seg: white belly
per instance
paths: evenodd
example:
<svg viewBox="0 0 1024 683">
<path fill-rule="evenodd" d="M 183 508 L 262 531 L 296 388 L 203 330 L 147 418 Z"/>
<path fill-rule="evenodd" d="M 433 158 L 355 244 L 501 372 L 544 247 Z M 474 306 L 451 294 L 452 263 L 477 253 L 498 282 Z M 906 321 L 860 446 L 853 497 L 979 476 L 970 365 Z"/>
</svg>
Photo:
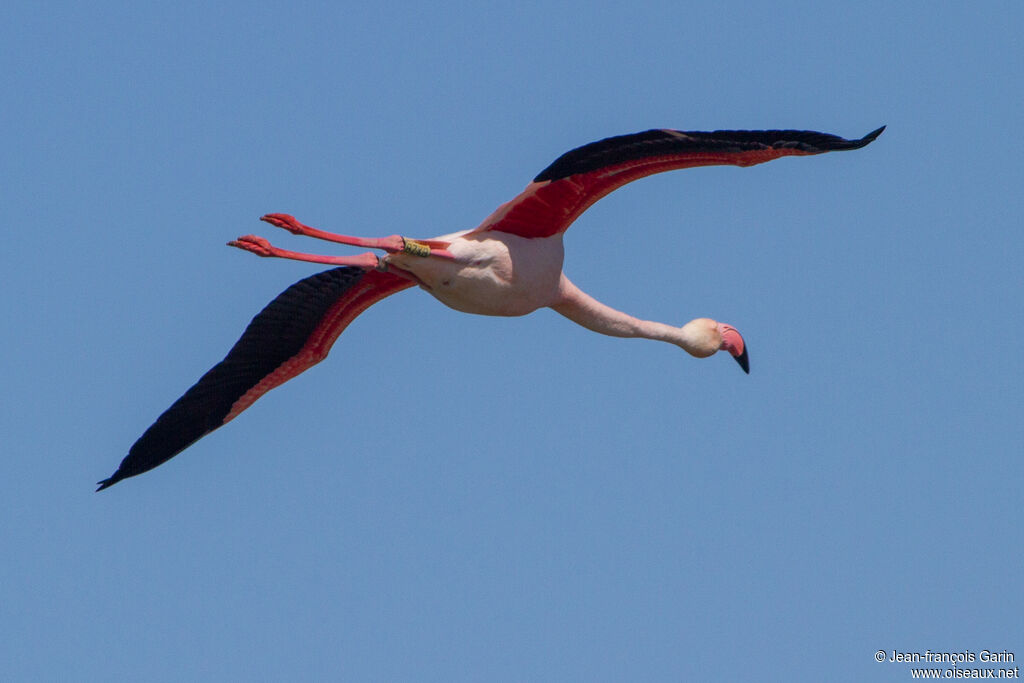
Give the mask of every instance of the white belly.
<svg viewBox="0 0 1024 683">
<path fill-rule="evenodd" d="M 451 241 L 449 251 L 455 256 L 454 260 L 389 253 L 386 262 L 413 273 L 421 280 L 424 289 L 447 306 L 463 312 L 485 315 L 520 316 L 556 302 L 564 254 L 561 234 L 546 238 L 528 239 L 505 233 L 488 232 L 437 238 Z"/>
</svg>

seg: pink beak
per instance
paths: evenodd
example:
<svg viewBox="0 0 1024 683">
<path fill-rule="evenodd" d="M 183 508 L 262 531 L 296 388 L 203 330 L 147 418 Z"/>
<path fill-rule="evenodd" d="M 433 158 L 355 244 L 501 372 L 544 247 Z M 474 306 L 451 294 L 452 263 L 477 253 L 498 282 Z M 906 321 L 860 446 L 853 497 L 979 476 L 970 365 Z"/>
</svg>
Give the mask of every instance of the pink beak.
<svg viewBox="0 0 1024 683">
<path fill-rule="evenodd" d="M 737 330 L 730 325 L 719 323 L 718 328 L 722 338 L 722 343 L 720 349 L 728 351 L 738 363 L 745 373 L 749 374 L 749 361 L 746 344 L 743 338 Z"/>
</svg>

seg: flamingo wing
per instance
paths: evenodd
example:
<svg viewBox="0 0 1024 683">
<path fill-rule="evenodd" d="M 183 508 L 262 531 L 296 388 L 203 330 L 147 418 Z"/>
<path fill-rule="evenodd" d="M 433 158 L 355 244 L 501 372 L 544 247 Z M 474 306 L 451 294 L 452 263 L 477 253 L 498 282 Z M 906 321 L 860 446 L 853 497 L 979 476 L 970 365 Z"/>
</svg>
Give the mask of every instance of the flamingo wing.
<svg viewBox="0 0 1024 683">
<path fill-rule="evenodd" d="M 354 267 L 339 267 L 310 276 L 290 286 L 256 315 L 224 359 L 206 373 L 153 423 L 135 443 L 112 476 L 99 482 L 97 490 L 105 489 L 121 480 L 147 471 L 165 462 L 202 437 L 236 417 L 266 392 L 303 372 L 325 358 L 334 342 L 352 320 L 372 304 L 413 284 L 408 280 L 391 274 Z"/>
<path fill-rule="evenodd" d="M 859 139 L 851 140 L 819 132 L 790 130 L 687 132 L 671 130 L 654 130 L 609 138 L 583 146 L 565 153 L 540 173 L 517 197 L 502 205 L 472 232 L 494 230 L 531 238 L 548 237 L 565 231 L 575 219 L 597 200 L 623 185 L 645 176 L 666 171 L 706 165 L 726 165 L 749 166 L 791 155 L 811 155 L 832 151 L 858 149 L 870 143 L 884 130 L 883 126 Z"/>
</svg>

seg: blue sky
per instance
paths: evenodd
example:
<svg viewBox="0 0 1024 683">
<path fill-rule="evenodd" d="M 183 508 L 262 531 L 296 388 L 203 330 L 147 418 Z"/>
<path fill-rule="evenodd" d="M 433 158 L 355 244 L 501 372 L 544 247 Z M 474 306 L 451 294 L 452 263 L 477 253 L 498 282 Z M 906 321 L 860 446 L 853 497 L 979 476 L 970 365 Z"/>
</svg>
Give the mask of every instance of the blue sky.
<svg viewBox="0 0 1024 683">
<path fill-rule="evenodd" d="M 479 4 L 253 3 L 13 3 L 0 12 L 5 242 L 0 252 L 3 380 L 0 600 L 0 668 L 9 680 L 909 680 L 910 665 L 874 662 L 875 651 L 1012 651 L 1024 659 L 1024 591 L 1021 586 L 1022 386 L 1022 70 L 1020 3 L 531 3 Z M 347 330 L 325 363 L 262 399 L 244 415 L 157 470 L 94 494 L 144 428 L 229 349 L 250 318 L 278 292 L 318 267 L 251 257 L 222 245 L 252 231 L 292 249 L 325 250 L 256 222 L 266 212 L 288 212 L 317 227 L 353 234 L 429 236 L 474 226 L 565 150 L 603 137 L 653 128 L 808 128 L 856 138 L 884 123 L 889 129 L 867 149 L 742 168 L 695 169 L 656 176 L 625 187 L 592 207 L 566 234 L 566 273 L 587 292 L 636 316 L 680 324 L 705 314 L 737 325 L 751 346 L 751 376 L 721 356 L 700 362 L 665 344 L 596 336 L 547 310 L 519 320 L 463 316 L 412 290 L 370 309 Z"/>
</svg>

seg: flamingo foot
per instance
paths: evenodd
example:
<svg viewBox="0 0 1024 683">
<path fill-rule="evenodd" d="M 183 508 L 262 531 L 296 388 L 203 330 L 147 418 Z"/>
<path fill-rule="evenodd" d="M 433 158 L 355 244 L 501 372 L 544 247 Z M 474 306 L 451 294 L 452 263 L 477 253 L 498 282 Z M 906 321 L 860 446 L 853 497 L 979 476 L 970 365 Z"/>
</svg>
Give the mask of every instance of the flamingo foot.
<svg viewBox="0 0 1024 683">
<path fill-rule="evenodd" d="M 238 239 L 227 242 L 227 246 L 231 246 L 245 250 L 262 257 L 272 257 L 278 255 L 274 253 L 275 249 L 265 238 L 253 235 L 246 235 L 238 238 Z"/>
<path fill-rule="evenodd" d="M 288 214 L 277 213 L 263 215 L 260 220 L 298 235 L 304 235 L 309 230 L 313 230 L 308 226 L 306 226 L 298 221 L 292 216 Z"/>
<path fill-rule="evenodd" d="M 269 213 L 264 216 L 260 216 L 259 219 L 274 226 L 287 230 L 293 234 L 306 234 L 311 230 L 316 229 L 296 220 L 295 216 L 285 213 Z"/>
</svg>

